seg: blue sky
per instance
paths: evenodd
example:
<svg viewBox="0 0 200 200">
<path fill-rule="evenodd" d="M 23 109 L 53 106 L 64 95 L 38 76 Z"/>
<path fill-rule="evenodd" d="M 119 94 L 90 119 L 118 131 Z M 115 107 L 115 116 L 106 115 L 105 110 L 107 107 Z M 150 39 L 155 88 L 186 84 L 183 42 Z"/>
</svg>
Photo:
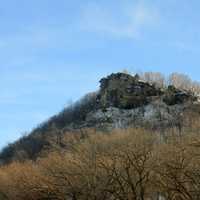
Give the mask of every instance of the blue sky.
<svg viewBox="0 0 200 200">
<path fill-rule="evenodd" d="M 83 0 L 9 0 L 0 2 L 0 148 L 8 143 L 15 140 L 38 124 L 59 111 L 70 102 L 75 101 L 86 93 L 97 89 L 99 78 L 113 72 L 120 71 L 126 68 L 133 72 L 142 71 L 159 71 L 166 74 L 176 71 L 190 75 L 195 80 L 200 81 L 200 28 L 199 24 L 200 18 L 200 0 L 194 0 Z"/>
</svg>

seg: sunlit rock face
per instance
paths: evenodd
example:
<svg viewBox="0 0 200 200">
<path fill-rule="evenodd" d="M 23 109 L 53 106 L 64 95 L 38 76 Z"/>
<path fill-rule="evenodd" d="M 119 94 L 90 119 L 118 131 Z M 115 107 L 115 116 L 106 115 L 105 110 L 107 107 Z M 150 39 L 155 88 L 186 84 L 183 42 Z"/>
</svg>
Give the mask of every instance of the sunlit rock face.
<svg viewBox="0 0 200 200">
<path fill-rule="evenodd" d="M 106 128 L 106 129 L 110 130 L 118 128 L 137 127 L 143 127 L 147 126 L 153 128 L 163 128 L 171 126 L 175 126 L 180 122 L 181 118 L 181 113 L 185 110 L 185 106 L 180 105 L 176 104 L 178 105 L 169 106 L 164 103 L 160 101 L 155 101 L 157 102 L 150 102 L 149 104 L 135 108 L 129 109 L 125 109 L 114 107 L 110 107 L 104 110 L 100 109 L 97 110 L 89 113 L 85 121 L 85 127 L 89 126 L 94 127 L 102 129 Z"/>
</svg>

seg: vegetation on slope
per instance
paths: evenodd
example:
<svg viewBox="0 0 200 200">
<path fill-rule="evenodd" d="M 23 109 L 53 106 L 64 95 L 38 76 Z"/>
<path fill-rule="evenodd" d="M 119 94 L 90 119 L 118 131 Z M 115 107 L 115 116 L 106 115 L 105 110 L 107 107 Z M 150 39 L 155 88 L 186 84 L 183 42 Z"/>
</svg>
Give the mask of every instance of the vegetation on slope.
<svg viewBox="0 0 200 200">
<path fill-rule="evenodd" d="M 36 160 L 43 150 L 51 148 L 51 141 L 56 137 L 60 144 L 65 147 L 66 144 L 63 144 L 62 139 L 66 132 L 72 131 L 81 132 L 83 128 L 93 128 L 105 130 L 108 126 L 112 128 L 121 125 L 121 128 L 126 128 L 131 125 L 134 126 L 140 126 L 152 129 L 160 129 L 160 131 L 164 131 L 163 129 L 171 127 L 179 128 L 181 130 L 186 123 L 184 119 L 188 118 L 188 111 L 192 111 L 191 115 L 199 115 L 200 106 L 194 104 L 199 93 L 200 87 L 198 83 L 193 81 L 188 77 L 184 75 L 175 73 L 170 75 L 168 78 L 159 73 L 148 72 L 135 76 L 129 74 L 121 73 L 113 74 L 104 79 L 101 80 L 101 88 L 98 92 L 87 95 L 79 101 L 65 109 L 57 115 L 54 116 L 47 121 L 36 128 L 28 135 L 23 137 L 16 142 L 5 147 L 0 154 L 0 161 L 3 163 L 9 163 L 16 160 L 21 161 L 28 159 Z M 154 118 L 150 116 L 151 121 L 144 121 L 145 116 L 151 114 L 152 110 L 147 108 L 148 112 L 146 114 L 144 106 L 151 102 L 153 102 L 152 106 L 156 106 Z M 118 108 L 117 112 L 106 112 L 108 108 L 113 107 Z M 164 113 L 161 112 L 161 108 L 164 103 Z M 125 118 L 119 118 L 124 115 L 119 113 L 125 113 Z M 161 104 L 156 101 L 160 99 Z M 124 120 L 129 122 L 123 124 Z M 144 118 L 137 118 L 141 115 Z M 137 111 L 138 105 L 140 109 Z M 131 108 L 136 109 L 136 112 Z M 90 120 L 88 121 L 89 116 L 90 116 Z"/>
<path fill-rule="evenodd" d="M 101 134 L 90 131 L 87 132 L 88 137 L 80 142 L 73 145 L 70 150 L 66 151 L 55 150 L 49 154 L 47 158 L 41 158 L 34 162 L 27 161 L 23 163 L 15 162 L 0 169 L 0 191 L 2 200 L 46 200 L 67 200 L 71 199 L 76 200 L 145 200 L 162 198 L 173 200 L 199 200 L 200 194 L 200 173 L 199 169 L 200 163 L 200 144 L 199 135 L 191 133 L 177 137 L 176 131 L 169 130 L 168 136 L 163 143 L 162 139 L 156 133 L 141 129 L 116 130 L 109 134 Z"/>
</svg>

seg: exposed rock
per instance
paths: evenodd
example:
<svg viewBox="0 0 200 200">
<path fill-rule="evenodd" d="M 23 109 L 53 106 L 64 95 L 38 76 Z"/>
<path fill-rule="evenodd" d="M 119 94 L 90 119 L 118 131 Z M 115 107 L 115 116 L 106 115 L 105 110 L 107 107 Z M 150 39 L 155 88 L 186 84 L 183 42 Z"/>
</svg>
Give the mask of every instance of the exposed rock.
<svg viewBox="0 0 200 200">
<path fill-rule="evenodd" d="M 181 116 L 187 106 L 193 104 L 197 100 L 195 96 L 190 92 L 182 91 L 178 89 L 173 86 L 169 86 L 167 89 L 162 88 L 158 88 L 153 85 L 146 82 L 141 81 L 138 75 L 132 76 L 128 74 L 122 73 L 118 73 L 116 74 L 112 74 L 106 78 L 101 79 L 100 84 L 101 82 L 100 89 L 97 99 L 98 104 L 97 109 L 87 114 L 86 119 L 82 125 L 84 127 L 93 127 L 106 129 L 121 128 L 125 128 L 129 126 L 140 126 L 144 127 L 146 124 L 154 128 L 158 128 L 176 126 L 180 125 Z"/>
<path fill-rule="evenodd" d="M 173 86 L 168 86 L 167 90 L 166 90 L 164 95 L 163 100 L 167 105 L 170 105 L 181 104 L 189 101 L 193 102 L 197 100 L 197 98 L 195 96 L 188 92 L 184 91 L 182 91 L 178 89 Z"/>
<path fill-rule="evenodd" d="M 178 104 L 182 104 L 189 101 L 193 102 L 198 99 L 191 93 L 186 91 L 182 91 L 178 89 L 173 86 L 170 86 L 166 89 L 157 88 L 153 85 L 146 82 L 140 81 L 139 75 L 132 76 L 128 74 L 122 73 L 115 73 L 117 74 L 112 74 L 106 78 L 101 79 L 100 84 L 101 82 L 100 91 L 97 100 L 101 107 L 105 109 L 110 107 L 114 107 L 124 109 L 131 109 L 139 107 L 144 106 L 158 99 L 160 99 L 169 106 Z"/>
<path fill-rule="evenodd" d="M 99 109 L 96 111 L 90 112 L 87 116 L 84 126 L 86 127 L 89 125 L 101 129 L 106 129 L 110 130 L 114 128 L 118 128 L 137 127 L 145 127 L 145 125 L 151 126 L 153 128 L 164 128 L 170 126 L 176 126 L 177 123 L 180 119 L 180 115 L 183 111 L 184 110 L 184 106 L 178 105 L 170 106 L 170 107 L 163 102 L 158 100 L 156 102 L 152 102 L 145 106 L 131 109 L 123 109 L 114 107 L 110 107 L 106 109 L 106 111 Z"/>
<path fill-rule="evenodd" d="M 134 76 L 122 73 L 118 73 L 116 74 L 112 74 L 106 78 L 101 79 L 100 93 L 98 97 L 98 100 L 103 108 L 114 107 L 126 109 L 130 109 L 142 106 L 148 104 L 151 100 L 153 96 L 158 96 L 162 94 L 161 90 L 150 84 L 140 81 L 138 75 Z"/>
</svg>

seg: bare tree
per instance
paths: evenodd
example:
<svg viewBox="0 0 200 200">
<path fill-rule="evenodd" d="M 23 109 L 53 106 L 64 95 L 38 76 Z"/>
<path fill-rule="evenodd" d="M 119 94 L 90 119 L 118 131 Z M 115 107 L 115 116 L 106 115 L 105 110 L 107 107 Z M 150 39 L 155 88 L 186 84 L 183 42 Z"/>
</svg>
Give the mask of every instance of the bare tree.
<svg viewBox="0 0 200 200">
<path fill-rule="evenodd" d="M 149 83 L 154 84 L 158 87 L 163 88 L 165 85 L 165 76 L 162 74 L 158 72 L 146 72 L 142 74 L 141 75 L 142 80 Z"/>
<path fill-rule="evenodd" d="M 168 83 L 169 85 L 173 85 L 178 88 L 180 89 L 187 90 L 191 90 L 192 85 L 192 81 L 191 81 L 190 77 L 184 74 L 177 73 L 173 73 L 169 76 L 168 81 Z"/>
</svg>

